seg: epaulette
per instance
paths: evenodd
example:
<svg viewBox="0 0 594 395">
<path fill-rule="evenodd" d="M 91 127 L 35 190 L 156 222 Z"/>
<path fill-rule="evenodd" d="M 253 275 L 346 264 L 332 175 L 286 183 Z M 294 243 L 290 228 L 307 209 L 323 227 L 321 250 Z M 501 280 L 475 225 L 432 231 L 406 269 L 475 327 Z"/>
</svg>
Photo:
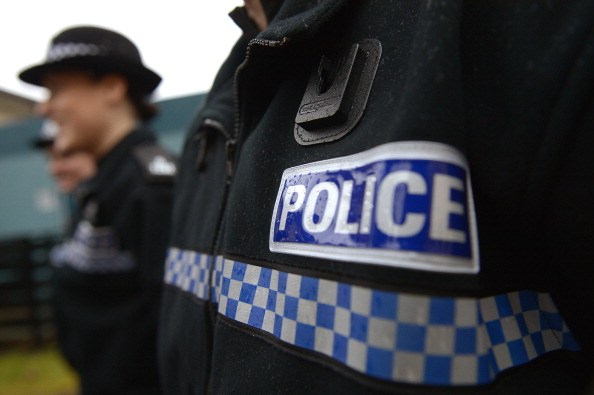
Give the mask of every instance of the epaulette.
<svg viewBox="0 0 594 395">
<path fill-rule="evenodd" d="M 135 156 L 142 168 L 145 179 L 151 182 L 172 182 L 177 174 L 178 167 L 176 159 L 169 152 L 159 145 L 155 143 L 150 143 L 135 147 L 133 151 Z"/>
</svg>

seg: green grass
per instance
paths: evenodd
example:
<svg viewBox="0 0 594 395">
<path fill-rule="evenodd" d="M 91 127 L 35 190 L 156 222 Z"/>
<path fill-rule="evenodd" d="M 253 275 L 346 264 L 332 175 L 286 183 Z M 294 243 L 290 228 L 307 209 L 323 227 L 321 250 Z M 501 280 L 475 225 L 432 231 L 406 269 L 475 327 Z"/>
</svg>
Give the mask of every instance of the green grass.
<svg viewBox="0 0 594 395">
<path fill-rule="evenodd" d="M 18 349 L 5 351 L 0 353 L 0 395 L 77 395 L 78 381 L 76 375 L 54 347 L 46 347 L 42 349 L 31 351 Z"/>
</svg>

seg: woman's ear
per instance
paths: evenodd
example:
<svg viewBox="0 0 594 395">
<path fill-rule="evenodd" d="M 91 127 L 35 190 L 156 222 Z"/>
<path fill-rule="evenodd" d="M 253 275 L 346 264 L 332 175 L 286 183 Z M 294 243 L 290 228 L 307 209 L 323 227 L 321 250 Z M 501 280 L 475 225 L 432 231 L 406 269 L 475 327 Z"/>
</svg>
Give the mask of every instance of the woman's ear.
<svg viewBox="0 0 594 395">
<path fill-rule="evenodd" d="M 125 99 L 126 99 L 128 90 L 128 83 L 126 79 L 122 76 L 118 74 L 107 74 L 101 78 L 101 84 L 106 96 L 107 100 L 111 103 L 117 103 Z"/>
</svg>

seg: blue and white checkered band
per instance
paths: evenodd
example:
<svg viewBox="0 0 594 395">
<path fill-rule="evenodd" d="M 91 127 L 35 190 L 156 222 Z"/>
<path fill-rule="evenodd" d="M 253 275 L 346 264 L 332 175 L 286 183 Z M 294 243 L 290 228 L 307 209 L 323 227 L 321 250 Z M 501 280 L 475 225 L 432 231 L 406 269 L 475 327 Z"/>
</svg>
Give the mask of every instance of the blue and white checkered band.
<svg viewBox="0 0 594 395">
<path fill-rule="evenodd" d="M 283 174 L 271 222 L 269 245 L 270 251 L 362 263 L 442 272 L 473 273 L 479 272 L 477 235 L 468 167 L 461 153 L 449 146 L 430 142 L 400 142 L 386 144 L 358 154 L 303 165 L 285 170 Z"/>
<path fill-rule="evenodd" d="M 527 291 L 513 292 L 485 298 L 436 297 L 406 293 L 396 293 L 327 280 L 287 273 L 234 261 L 224 260 L 218 312 L 231 319 L 265 332 L 291 345 L 324 355 L 347 367 L 371 377 L 399 383 L 451 386 L 456 385 L 478 385 L 492 383 L 500 372 L 526 363 L 541 355 L 554 350 L 578 350 L 579 347 L 548 294 Z"/>
<path fill-rule="evenodd" d="M 200 299 L 218 302 L 220 278 L 222 269 L 223 258 L 181 249 L 170 247 L 166 258 L 164 283 L 165 283 L 180 289 Z"/>
<path fill-rule="evenodd" d="M 103 273 L 124 272 L 133 270 L 136 266 L 135 261 L 131 254 L 120 249 L 117 239 L 117 237 L 112 228 L 104 227 L 93 227 L 88 221 L 82 221 L 78 225 L 73 238 L 58 246 L 52 250 L 51 258 L 52 264 L 58 267 L 64 266 L 68 266 L 81 272 L 94 273 Z"/>
<path fill-rule="evenodd" d="M 102 51 L 100 47 L 94 44 L 86 43 L 58 43 L 50 47 L 47 54 L 47 62 L 56 62 L 65 59 L 83 56 L 97 56 L 102 55 Z"/>
</svg>

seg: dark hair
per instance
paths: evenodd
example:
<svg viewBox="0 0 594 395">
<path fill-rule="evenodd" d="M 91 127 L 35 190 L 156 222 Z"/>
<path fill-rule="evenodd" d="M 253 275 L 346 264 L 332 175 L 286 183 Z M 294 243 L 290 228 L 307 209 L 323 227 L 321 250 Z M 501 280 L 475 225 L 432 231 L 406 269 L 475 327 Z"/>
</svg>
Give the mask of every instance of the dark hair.
<svg viewBox="0 0 594 395">
<path fill-rule="evenodd" d="M 143 92 L 141 88 L 137 86 L 124 75 L 116 72 L 90 69 L 91 70 L 84 70 L 93 80 L 98 81 L 109 74 L 116 74 L 121 76 L 128 82 L 128 87 L 127 96 L 134 108 L 137 116 L 143 122 L 147 122 L 153 118 L 158 114 L 158 107 L 150 101 L 150 96 Z"/>
<path fill-rule="evenodd" d="M 133 87 L 129 87 L 128 92 L 128 96 L 130 100 L 135 109 L 137 114 L 141 121 L 146 122 L 150 120 L 155 117 L 158 113 L 158 108 L 155 104 L 151 102 L 146 94 L 141 93 Z"/>
</svg>

